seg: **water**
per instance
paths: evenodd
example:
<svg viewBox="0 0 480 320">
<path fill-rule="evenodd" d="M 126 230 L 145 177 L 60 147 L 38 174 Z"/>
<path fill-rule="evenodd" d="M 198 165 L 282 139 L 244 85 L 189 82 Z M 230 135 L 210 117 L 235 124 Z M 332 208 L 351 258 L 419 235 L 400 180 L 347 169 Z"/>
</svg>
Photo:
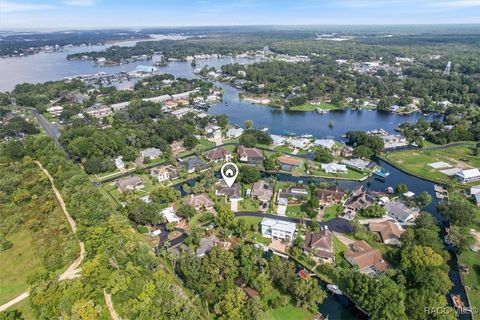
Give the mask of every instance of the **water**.
<svg viewBox="0 0 480 320">
<path fill-rule="evenodd" d="M 319 115 L 315 113 L 288 112 L 246 102 L 240 101 L 238 97 L 239 90 L 227 84 L 215 83 L 224 89 L 224 101 L 212 107 L 209 112 L 216 114 L 227 114 L 233 124 L 243 125 L 246 120 L 253 120 L 256 127 L 269 127 L 271 133 L 282 134 L 289 132 L 300 134 L 312 134 L 317 137 L 332 136 L 338 139 L 346 132 L 352 130 L 370 130 L 382 128 L 392 133 L 400 124 L 406 121 L 415 122 L 424 115 L 419 114 L 401 115 L 372 111 L 358 111 L 348 110 L 332 112 L 325 115 Z M 122 71 L 133 71 L 137 65 L 153 63 L 149 61 L 141 61 L 125 65 L 106 67 L 97 67 L 90 61 L 67 61 L 66 56 L 70 53 L 98 50 L 104 50 L 108 45 L 103 46 L 75 47 L 64 52 L 44 53 L 23 57 L 0 59 L 0 91 L 12 90 L 16 84 L 24 82 L 35 83 L 63 79 L 64 77 L 103 71 L 112 74 Z M 439 222 L 445 222 L 444 218 L 437 212 L 436 207 L 438 203 L 434 195 L 432 183 L 406 174 L 380 161 L 383 166 L 391 173 L 385 183 L 371 178 L 363 183 L 372 190 L 383 191 L 389 186 L 395 187 L 400 182 L 408 185 L 410 190 L 418 194 L 423 191 L 429 192 L 434 200 L 424 211 L 429 211 Z M 357 317 L 342 305 L 336 298 L 329 296 L 320 307 L 320 311 L 332 319 L 356 319 Z M 192 78 L 196 77 L 189 62 L 170 62 L 167 66 L 159 68 L 161 72 L 170 73 L 177 77 Z M 218 59 L 197 61 L 196 69 L 206 65 L 218 68 L 223 64 L 236 62 L 243 63 L 250 63 L 256 61 L 252 59 L 241 59 L 224 58 Z M 466 302 L 465 291 L 460 282 L 458 271 L 452 266 L 449 275 L 454 284 L 451 293 L 460 294 Z M 326 179 L 308 179 L 288 176 L 279 174 L 276 179 L 288 181 L 302 180 L 306 183 L 313 181 L 318 183 Z M 342 189 L 351 190 L 360 182 L 334 180 Z M 126 45 L 134 45 L 134 41 L 115 44 Z M 333 128 L 327 127 L 330 121 L 334 122 Z M 460 319 L 470 319 L 470 316 L 461 316 Z M 426 120 L 431 120 L 436 116 L 428 116 Z M 132 83 L 127 83 L 123 85 L 132 85 Z"/>
</svg>

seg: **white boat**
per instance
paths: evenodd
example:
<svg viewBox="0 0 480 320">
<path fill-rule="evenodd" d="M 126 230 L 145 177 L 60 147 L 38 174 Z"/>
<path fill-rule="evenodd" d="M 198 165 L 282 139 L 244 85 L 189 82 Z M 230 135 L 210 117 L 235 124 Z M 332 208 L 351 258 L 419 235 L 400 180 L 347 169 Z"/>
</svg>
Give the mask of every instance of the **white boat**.
<svg viewBox="0 0 480 320">
<path fill-rule="evenodd" d="M 339 288 L 337 285 L 332 284 L 328 284 L 327 287 L 328 290 L 335 294 L 339 295 L 343 295 L 343 293 Z"/>
</svg>

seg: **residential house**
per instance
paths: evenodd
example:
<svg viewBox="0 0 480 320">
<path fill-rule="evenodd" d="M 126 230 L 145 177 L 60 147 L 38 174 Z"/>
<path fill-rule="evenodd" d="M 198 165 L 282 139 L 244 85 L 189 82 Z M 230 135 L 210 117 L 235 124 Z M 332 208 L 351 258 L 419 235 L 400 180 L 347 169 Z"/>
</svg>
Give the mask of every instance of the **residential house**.
<svg viewBox="0 0 480 320">
<path fill-rule="evenodd" d="M 384 222 L 373 223 L 375 222 L 370 223 L 369 226 L 370 231 L 376 233 L 380 236 L 381 241 L 386 244 L 399 245 L 403 244 L 400 240 L 401 236 L 405 231 L 402 226 L 398 223 L 391 221 L 382 221 Z"/>
<path fill-rule="evenodd" d="M 144 98 L 141 100 L 147 102 L 160 103 L 165 102 L 171 99 L 171 96 L 167 94 L 168 95 L 164 95 L 153 97 L 148 98 Z"/>
<path fill-rule="evenodd" d="M 126 101 L 128 102 L 122 102 L 109 105 L 113 112 L 118 112 L 126 110 L 130 102 Z"/>
<path fill-rule="evenodd" d="M 262 162 L 263 162 L 264 158 L 263 153 L 262 151 L 256 148 L 247 148 L 241 145 L 237 148 L 237 153 L 241 162 L 246 162 L 252 164 L 258 164 Z"/>
<path fill-rule="evenodd" d="M 272 139 L 272 144 L 279 146 L 284 145 L 287 139 L 285 137 L 278 135 L 271 134 L 270 136 Z"/>
<path fill-rule="evenodd" d="M 302 200 L 308 197 L 308 192 L 305 188 L 299 187 L 291 187 L 285 190 L 280 189 L 278 193 L 278 199 L 286 199 L 288 204 L 288 200 L 295 202 L 301 201 Z"/>
<path fill-rule="evenodd" d="M 185 148 L 183 146 L 183 141 L 175 140 L 177 141 L 173 141 L 170 145 L 171 150 L 172 148 L 172 152 L 175 156 L 177 154 L 185 151 Z"/>
<path fill-rule="evenodd" d="M 179 119 L 183 118 L 185 115 L 193 111 L 193 109 L 184 107 L 185 108 L 180 108 L 171 112 L 171 114 Z"/>
<path fill-rule="evenodd" d="M 192 158 L 182 159 L 179 160 L 180 162 L 185 168 L 188 173 L 201 172 L 208 170 L 209 168 L 208 164 L 201 159 L 197 157 L 190 157 Z"/>
<path fill-rule="evenodd" d="M 241 191 L 240 184 L 238 183 L 234 183 L 231 187 L 225 186 L 219 186 L 216 190 L 215 194 L 218 196 L 224 196 L 229 200 L 237 200 L 241 199 Z"/>
<path fill-rule="evenodd" d="M 281 170 L 286 171 L 291 171 L 296 168 L 298 168 L 302 166 L 303 162 L 301 159 L 292 157 L 288 155 L 283 155 L 279 157 L 278 156 L 277 161 L 281 166 Z"/>
<path fill-rule="evenodd" d="M 243 128 L 231 128 L 227 130 L 226 135 L 227 138 L 237 138 L 241 136 L 243 134 L 244 130 Z"/>
<path fill-rule="evenodd" d="M 358 158 L 353 158 L 355 159 L 344 159 L 340 162 L 348 167 L 350 167 L 354 169 L 361 170 L 361 171 L 365 170 L 369 167 L 371 163 L 370 161 L 366 161 Z"/>
<path fill-rule="evenodd" d="M 46 109 L 47 112 L 54 116 L 58 116 L 63 112 L 64 108 L 60 106 L 53 106 Z"/>
<path fill-rule="evenodd" d="M 218 242 L 218 238 L 215 236 L 211 235 L 211 236 L 203 238 L 200 239 L 199 246 L 197 250 L 196 251 L 196 256 L 198 257 L 202 257 L 206 255 L 208 253 L 216 246 L 216 242 Z"/>
<path fill-rule="evenodd" d="M 252 197 L 255 197 L 264 203 L 269 202 L 273 194 L 273 188 L 270 184 L 263 180 L 256 181 L 253 185 L 251 193 Z"/>
<path fill-rule="evenodd" d="M 375 203 L 375 197 L 369 193 L 365 191 L 363 184 L 353 190 L 350 196 L 346 201 L 344 205 L 345 205 L 345 212 L 347 215 L 354 214 L 361 209 L 367 208 Z"/>
<path fill-rule="evenodd" d="M 206 209 L 208 210 L 213 208 L 214 202 L 209 198 L 207 194 L 202 194 L 194 195 L 192 194 L 184 198 L 183 203 L 185 205 L 189 205 L 194 207 L 197 211 L 201 209 Z"/>
<path fill-rule="evenodd" d="M 111 108 L 107 106 L 100 103 L 97 103 L 84 110 L 84 113 L 96 118 L 102 118 L 107 117 L 113 114 Z"/>
<path fill-rule="evenodd" d="M 331 231 L 326 227 L 317 232 L 307 232 L 304 243 L 304 249 L 318 258 L 325 262 L 331 263 L 335 262 L 335 257 L 333 243 L 333 235 Z"/>
<path fill-rule="evenodd" d="M 289 222 L 275 219 L 267 218 L 263 218 L 261 225 L 261 231 L 263 236 L 269 238 L 275 239 L 279 239 L 287 242 L 291 242 L 295 238 L 296 224 L 292 222 Z"/>
<path fill-rule="evenodd" d="M 169 206 L 161 211 L 160 213 L 165 219 L 168 223 L 177 223 L 181 221 L 182 219 L 176 215 L 176 210 L 173 206 Z"/>
<path fill-rule="evenodd" d="M 346 166 L 342 164 L 338 164 L 334 162 L 330 162 L 332 163 L 325 164 L 321 163 L 321 168 L 327 173 L 347 173 L 348 171 L 347 167 Z"/>
<path fill-rule="evenodd" d="M 156 148 L 148 148 L 141 151 L 141 156 L 145 159 L 155 159 L 159 157 L 162 153 L 160 149 Z"/>
<path fill-rule="evenodd" d="M 476 181 L 480 181 L 480 171 L 477 167 L 473 169 L 469 169 L 460 171 L 456 173 L 455 172 L 455 176 L 460 182 L 464 183 L 468 183 Z"/>
<path fill-rule="evenodd" d="M 114 159 L 114 161 L 115 165 L 118 170 L 124 170 L 125 168 L 124 161 L 123 163 L 123 158 L 122 156 L 118 156 L 118 157 Z"/>
<path fill-rule="evenodd" d="M 326 206 L 341 202 L 345 195 L 346 195 L 345 191 L 337 187 L 331 187 L 333 188 L 322 189 L 318 189 L 317 194 L 317 198 L 319 199 L 319 203 Z"/>
<path fill-rule="evenodd" d="M 245 295 L 246 293 L 248 299 L 252 299 L 256 297 L 257 295 L 258 297 L 258 292 L 255 290 L 249 287 L 245 287 L 241 289 L 245 292 Z"/>
<path fill-rule="evenodd" d="M 144 185 L 142 179 L 134 176 L 135 177 L 130 177 L 118 180 L 115 183 L 119 192 L 123 193 L 134 190 L 138 190 L 144 188 Z"/>
<path fill-rule="evenodd" d="M 212 139 L 220 139 L 222 136 L 222 132 L 221 127 L 214 125 L 207 125 L 205 128 L 205 134 L 207 138 Z"/>
<path fill-rule="evenodd" d="M 389 216 L 395 219 L 401 223 L 406 223 L 414 221 L 417 217 L 419 213 L 418 208 L 409 208 L 405 203 L 398 201 L 389 201 L 384 204 L 384 206 L 387 211 Z"/>
<path fill-rule="evenodd" d="M 306 149 L 310 144 L 310 140 L 306 138 L 291 138 L 287 140 L 288 144 L 297 149 Z"/>
<path fill-rule="evenodd" d="M 231 161 L 232 157 L 231 156 L 231 152 L 224 148 L 218 148 L 210 151 L 205 155 L 205 157 L 207 160 L 216 162 L 221 161 L 227 161 L 227 162 Z"/>
<path fill-rule="evenodd" d="M 335 140 L 331 139 L 318 139 L 313 142 L 315 146 L 320 147 L 326 148 L 330 150 L 335 146 Z"/>
<path fill-rule="evenodd" d="M 384 151 L 388 151 L 392 150 L 401 149 L 409 146 L 409 143 L 406 138 L 400 135 L 385 135 L 381 137 L 384 141 Z"/>
<path fill-rule="evenodd" d="M 349 146 L 344 146 L 343 148 L 337 149 L 336 149 L 335 153 L 336 155 L 348 158 L 353 156 L 353 148 Z"/>
<path fill-rule="evenodd" d="M 197 90 L 193 90 L 191 91 L 186 92 L 175 94 L 174 94 L 171 96 L 172 100 L 189 100 L 190 95 L 195 93 L 199 91 Z"/>
<path fill-rule="evenodd" d="M 349 249 L 344 255 L 347 260 L 353 265 L 358 267 L 360 272 L 364 274 L 376 275 L 384 272 L 389 269 L 389 265 L 384 259 L 382 254 L 380 250 L 373 247 L 369 245 L 366 241 L 362 240 L 358 240 L 351 244 Z"/>
<path fill-rule="evenodd" d="M 159 182 L 161 182 L 169 180 L 173 180 L 179 178 L 179 175 L 177 169 L 172 165 L 163 165 L 165 166 L 156 167 L 151 169 L 149 174 Z"/>
<path fill-rule="evenodd" d="M 473 198 L 477 205 L 478 206 L 480 206 L 480 185 L 469 188 L 471 189 L 470 190 L 470 194 Z"/>
</svg>

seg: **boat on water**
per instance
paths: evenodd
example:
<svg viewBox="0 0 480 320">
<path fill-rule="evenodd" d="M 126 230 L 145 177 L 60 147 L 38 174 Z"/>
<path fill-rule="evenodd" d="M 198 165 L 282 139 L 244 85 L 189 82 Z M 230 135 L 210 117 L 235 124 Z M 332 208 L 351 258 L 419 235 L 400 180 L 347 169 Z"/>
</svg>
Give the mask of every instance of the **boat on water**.
<svg viewBox="0 0 480 320">
<path fill-rule="evenodd" d="M 343 295 L 343 293 L 339 288 L 337 285 L 332 284 L 328 284 L 327 287 L 328 290 L 335 294 L 339 295 Z"/>
<path fill-rule="evenodd" d="M 455 308 L 462 313 L 464 312 L 465 308 L 465 304 L 462 299 L 460 295 L 458 294 L 451 294 L 450 296 L 452 300 L 452 302 Z"/>
<path fill-rule="evenodd" d="M 329 113 L 329 110 L 321 109 L 322 108 L 318 108 L 317 107 L 316 112 L 322 115 L 325 114 Z"/>
<path fill-rule="evenodd" d="M 390 172 L 387 171 L 383 169 L 379 169 L 381 170 L 377 170 L 373 172 L 374 175 L 380 178 L 385 179 L 390 175 Z"/>
</svg>

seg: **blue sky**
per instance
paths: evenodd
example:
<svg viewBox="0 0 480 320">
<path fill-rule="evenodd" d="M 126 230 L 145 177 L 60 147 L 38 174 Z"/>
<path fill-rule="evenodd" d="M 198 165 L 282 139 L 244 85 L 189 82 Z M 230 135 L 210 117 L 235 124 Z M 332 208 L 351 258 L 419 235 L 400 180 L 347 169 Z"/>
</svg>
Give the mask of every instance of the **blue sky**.
<svg viewBox="0 0 480 320">
<path fill-rule="evenodd" d="M 39 29 L 44 28 L 87 28 L 106 27 L 177 26 L 233 25 L 312 25 L 335 24 L 426 24 L 449 23 L 480 23 L 480 0 L 308 0 L 0 0 L 0 29 L 17 28 Z"/>
</svg>

